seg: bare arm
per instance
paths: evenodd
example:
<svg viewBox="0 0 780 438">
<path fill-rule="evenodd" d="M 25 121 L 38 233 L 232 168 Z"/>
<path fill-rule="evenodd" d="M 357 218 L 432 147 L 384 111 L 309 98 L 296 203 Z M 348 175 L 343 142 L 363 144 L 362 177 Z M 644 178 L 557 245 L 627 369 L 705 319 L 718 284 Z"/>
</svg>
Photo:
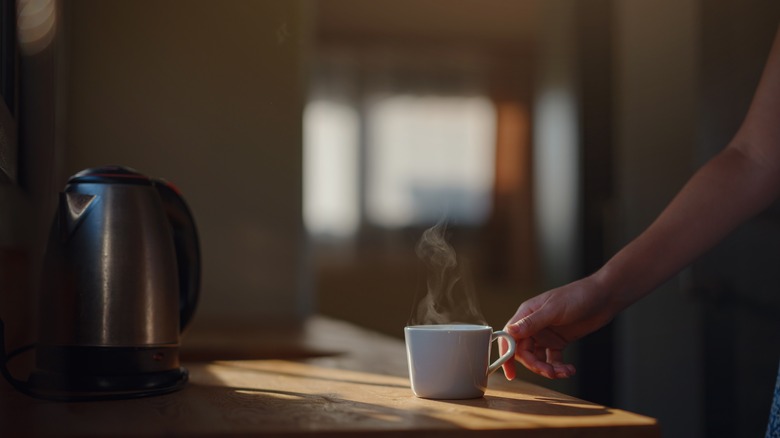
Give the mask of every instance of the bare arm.
<svg viewBox="0 0 780 438">
<path fill-rule="evenodd" d="M 574 366 L 562 363 L 562 351 L 565 346 L 606 324 L 621 310 L 643 297 L 709 249 L 741 223 L 761 211 L 780 195 L 780 28 L 778 30 L 758 87 L 743 124 L 727 147 L 703 166 L 687 183 L 651 226 L 621 250 L 593 275 L 556 289 L 550 290 L 523 303 L 506 325 L 518 344 L 516 359 L 532 371 L 550 378 L 571 376 L 575 371 Z M 512 361 L 504 365 L 505 375 L 511 379 L 516 375 Z"/>
<path fill-rule="evenodd" d="M 738 225 L 767 207 L 780 193 L 780 30 L 776 36 L 760 82 L 747 115 L 739 131 L 725 149 L 703 166 L 688 182 L 650 227 L 611 259 L 597 274 L 599 281 L 613 289 L 620 308 L 629 305 L 689 264 L 724 237 Z"/>
</svg>

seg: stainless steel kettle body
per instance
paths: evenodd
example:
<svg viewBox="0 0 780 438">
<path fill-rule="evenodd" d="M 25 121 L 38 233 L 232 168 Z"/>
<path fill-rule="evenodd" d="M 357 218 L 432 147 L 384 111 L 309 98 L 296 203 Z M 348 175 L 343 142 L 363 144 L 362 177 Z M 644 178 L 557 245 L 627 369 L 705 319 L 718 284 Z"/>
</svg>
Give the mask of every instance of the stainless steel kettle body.
<svg viewBox="0 0 780 438">
<path fill-rule="evenodd" d="M 122 167 L 105 167 L 85 170 L 71 177 L 60 197 L 57 213 L 51 231 L 44 263 L 44 275 L 40 297 L 39 338 L 36 355 L 37 372 L 32 375 L 30 383 L 42 391 L 62 392 L 68 394 L 107 394 L 121 397 L 153 394 L 177 389 L 187 381 L 187 371 L 180 366 L 178 353 L 181 331 L 193 314 L 199 293 L 200 261 L 197 235 L 193 218 L 182 197 L 173 186 L 163 181 L 149 178 L 131 169 Z"/>
</svg>

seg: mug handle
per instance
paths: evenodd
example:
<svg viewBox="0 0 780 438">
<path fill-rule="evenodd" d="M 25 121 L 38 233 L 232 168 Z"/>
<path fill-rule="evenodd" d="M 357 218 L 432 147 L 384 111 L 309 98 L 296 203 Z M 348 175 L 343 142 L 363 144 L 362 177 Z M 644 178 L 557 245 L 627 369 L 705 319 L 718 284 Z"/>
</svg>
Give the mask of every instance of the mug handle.
<svg viewBox="0 0 780 438">
<path fill-rule="evenodd" d="M 497 331 L 492 333 L 491 339 L 491 343 L 501 337 L 505 338 L 509 347 L 507 351 L 494 362 L 489 366 L 487 374 L 489 375 L 496 371 L 499 367 L 509 360 L 514 356 L 516 345 L 515 339 L 505 331 Z"/>
</svg>

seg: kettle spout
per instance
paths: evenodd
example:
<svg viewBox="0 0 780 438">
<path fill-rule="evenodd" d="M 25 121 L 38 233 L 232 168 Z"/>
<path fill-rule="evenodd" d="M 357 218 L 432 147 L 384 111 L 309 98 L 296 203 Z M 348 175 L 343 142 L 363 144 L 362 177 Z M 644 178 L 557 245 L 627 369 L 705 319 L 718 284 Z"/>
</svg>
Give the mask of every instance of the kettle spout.
<svg viewBox="0 0 780 438">
<path fill-rule="evenodd" d="M 67 192 L 60 193 L 59 212 L 60 234 L 63 242 L 66 242 L 89 212 L 99 196 Z"/>
</svg>

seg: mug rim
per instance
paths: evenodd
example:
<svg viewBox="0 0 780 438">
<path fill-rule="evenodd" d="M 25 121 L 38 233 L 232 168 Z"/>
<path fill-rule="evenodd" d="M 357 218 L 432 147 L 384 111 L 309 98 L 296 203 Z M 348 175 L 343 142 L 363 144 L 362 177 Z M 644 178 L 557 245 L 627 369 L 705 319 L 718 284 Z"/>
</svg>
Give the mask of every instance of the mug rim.
<svg viewBox="0 0 780 438">
<path fill-rule="evenodd" d="M 472 331 L 493 330 L 491 326 L 480 324 L 459 324 L 433 324 L 411 325 L 407 325 L 404 329 L 408 331 Z"/>
</svg>

